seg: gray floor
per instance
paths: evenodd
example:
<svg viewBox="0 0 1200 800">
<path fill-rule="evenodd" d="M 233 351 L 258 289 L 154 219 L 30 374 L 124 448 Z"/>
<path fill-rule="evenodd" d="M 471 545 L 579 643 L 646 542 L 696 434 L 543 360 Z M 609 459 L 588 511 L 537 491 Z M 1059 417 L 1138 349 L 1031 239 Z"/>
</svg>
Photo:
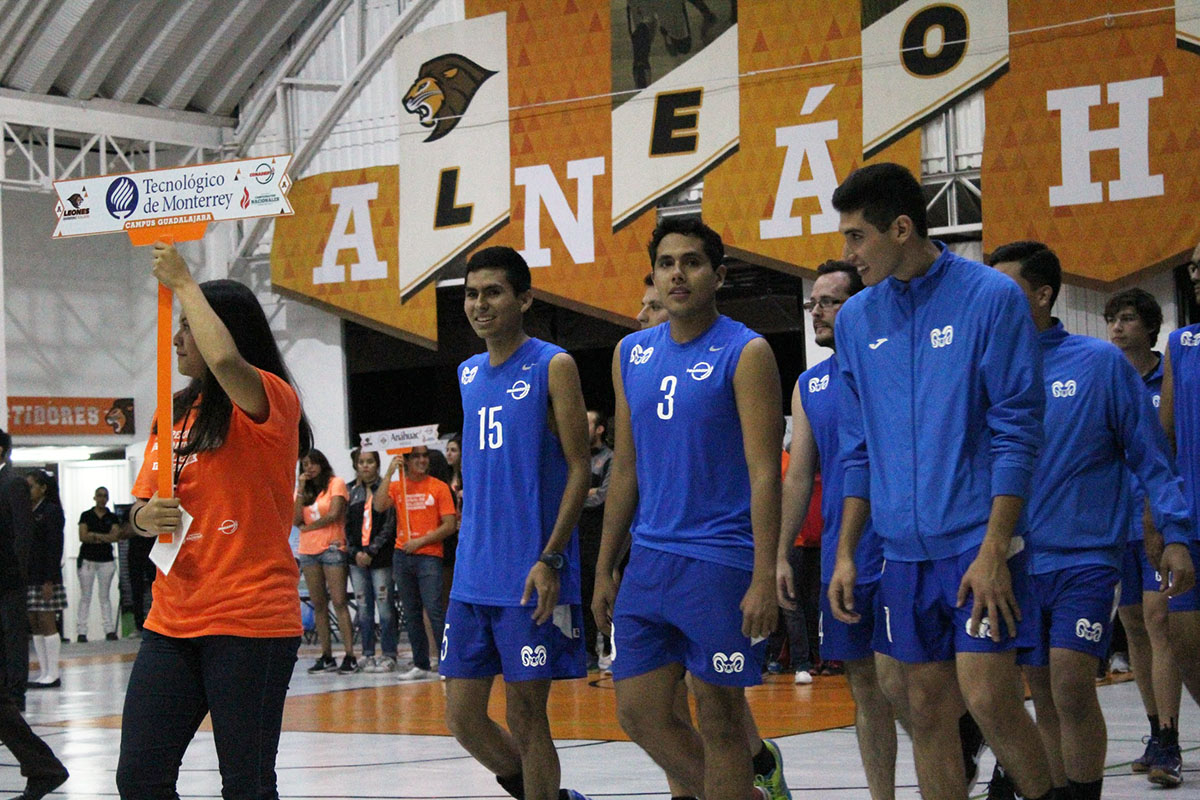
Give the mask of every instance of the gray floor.
<svg viewBox="0 0 1200 800">
<path fill-rule="evenodd" d="M 506 798 L 488 773 L 476 764 L 450 737 L 364 734 L 284 733 L 278 762 L 281 797 L 291 800 L 361 798 Z M 29 693 L 27 718 L 66 763 L 73 776 L 53 797 L 89 798 L 116 797 L 114 775 L 120 735 L 112 728 L 89 727 L 87 721 L 120 713 L 130 662 L 67 666 L 60 690 Z M 636 746 L 624 742 L 560 740 L 564 784 L 595 798 L 668 798 L 662 776 Z M 779 738 L 794 798 L 868 799 L 852 728 Z M 1128 771 L 1128 762 L 1141 753 L 1146 723 L 1133 682 L 1099 688 L 1110 736 L 1105 798 L 1121 800 L 1159 796 L 1165 792 Z M 201 733 L 187 752 L 178 793 L 185 798 L 220 797 L 220 782 L 210 735 Z M 1184 786 L 1168 793 L 1173 798 L 1200 798 L 1200 719 L 1195 704 L 1185 695 L 1182 726 L 1186 773 Z M 292 694 L 310 694 L 389 683 L 395 676 L 361 674 L 337 678 L 307 676 L 303 658 L 292 684 Z M 918 798 L 908 742 L 902 738 L 897 773 L 897 798 Z M 0 798 L 20 792 L 24 783 L 12 758 L 0 753 Z M 131 642 L 68 645 L 63 656 L 131 651 L 137 646 Z M 984 777 L 990 773 L 993 759 L 987 753 L 983 766 Z M 974 794 L 987 792 L 982 782 Z"/>
</svg>

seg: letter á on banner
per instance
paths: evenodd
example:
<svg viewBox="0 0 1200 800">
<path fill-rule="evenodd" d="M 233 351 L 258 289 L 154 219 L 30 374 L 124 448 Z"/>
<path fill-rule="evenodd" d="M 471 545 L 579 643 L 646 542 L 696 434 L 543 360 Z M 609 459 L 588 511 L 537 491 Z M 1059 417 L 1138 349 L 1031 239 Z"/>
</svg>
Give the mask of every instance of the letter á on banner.
<svg viewBox="0 0 1200 800">
<path fill-rule="evenodd" d="M 355 261 L 351 264 L 350 280 L 354 281 L 387 278 L 387 262 L 379 259 L 376 250 L 370 215 L 370 202 L 378 197 L 378 182 L 358 185 L 335 187 L 330 191 L 330 202 L 338 208 L 323 254 L 321 265 L 313 269 L 312 281 L 314 285 L 345 282 L 345 268 L 336 261 L 340 250 L 355 250 Z M 348 232 L 353 221 L 353 232 Z"/>
<path fill-rule="evenodd" d="M 549 166 L 544 164 L 514 169 L 514 181 L 517 186 L 526 186 L 524 223 L 525 247 L 520 251 L 530 267 L 542 267 L 551 265 L 551 250 L 542 246 L 541 229 L 541 208 L 543 204 L 575 264 L 593 263 L 595 259 L 594 192 L 594 178 L 605 173 L 605 157 L 595 157 L 567 162 L 567 177 L 577 182 L 577 214 L 572 214 L 565 195 Z"/>
<path fill-rule="evenodd" d="M 828 144 L 839 137 L 837 119 L 780 128 L 776 129 L 776 145 L 786 149 L 771 218 L 759 222 L 759 237 L 764 240 L 786 238 L 804 235 L 804 217 L 792 215 L 794 203 L 803 198 L 817 198 L 821 211 L 809 217 L 811 234 L 833 233 L 838 230 L 839 216 L 832 206 L 832 195 L 838 184 Z M 810 87 L 801 114 L 811 114 L 832 89 L 832 85 Z M 806 160 L 811 172 L 811 179 L 799 180 Z"/>
</svg>

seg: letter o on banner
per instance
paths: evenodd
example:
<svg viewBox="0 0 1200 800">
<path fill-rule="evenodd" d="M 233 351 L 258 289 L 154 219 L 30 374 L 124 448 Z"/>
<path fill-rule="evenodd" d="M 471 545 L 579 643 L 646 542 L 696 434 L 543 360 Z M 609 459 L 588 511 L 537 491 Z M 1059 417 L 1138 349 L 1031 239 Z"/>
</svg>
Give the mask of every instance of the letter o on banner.
<svg viewBox="0 0 1200 800">
<path fill-rule="evenodd" d="M 901 61 L 906 70 L 918 77 L 928 78 L 947 73 L 957 66 L 966 53 L 969 33 L 968 21 L 962 9 L 949 5 L 934 5 L 925 8 L 914 15 L 905 26 L 901 38 Z M 942 44 L 935 53 L 928 52 L 926 45 L 929 32 L 935 28 L 940 28 L 942 32 Z"/>
</svg>

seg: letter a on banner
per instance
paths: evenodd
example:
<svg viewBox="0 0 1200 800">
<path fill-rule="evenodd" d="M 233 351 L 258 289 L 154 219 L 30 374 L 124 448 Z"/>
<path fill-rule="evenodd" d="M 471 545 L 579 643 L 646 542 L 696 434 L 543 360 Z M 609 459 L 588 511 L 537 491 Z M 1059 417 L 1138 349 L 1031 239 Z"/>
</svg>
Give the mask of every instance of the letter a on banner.
<svg viewBox="0 0 1200 800">
<path fill-rule="evenodd" d="M 507 15 L 499 13 L 428 29 L 402 38 L 395 50 L 400 86 L 406 87 L 400 124 L 399 162 L 402 166 L 399 185 L 400 295 L 406 300 L 436 276 L 437 271 L 505 223 L 510 217 L 510 144 L 508 110 Z"/>
<path fill-rule="evenodd" d="M 994 0 L 958 0 L 954 4 L 927 0 L 872 2 L 862 0 L 863 106 L 863 153 L 867 158 L 936 115 L 1007 68 L 1009 59 L 1007 3 Z"/>
</svg>

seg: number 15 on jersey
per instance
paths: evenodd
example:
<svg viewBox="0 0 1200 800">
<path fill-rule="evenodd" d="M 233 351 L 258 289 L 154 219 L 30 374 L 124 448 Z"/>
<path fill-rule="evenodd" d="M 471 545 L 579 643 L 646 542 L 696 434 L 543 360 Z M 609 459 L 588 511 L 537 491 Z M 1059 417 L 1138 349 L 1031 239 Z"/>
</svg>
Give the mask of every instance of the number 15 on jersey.
<svg viewBox="0 0 1200 800">
<path fill-rule="evenodd" d="M 498 417 L 498 413 L 502 410 L 503 406 L 493 406 L 491 407 L 480 407 L 478 411 L 479 421 L 479 450 L 498 449 L 503 445 L 503 427 L 501 421 Z"/>
</svg>

